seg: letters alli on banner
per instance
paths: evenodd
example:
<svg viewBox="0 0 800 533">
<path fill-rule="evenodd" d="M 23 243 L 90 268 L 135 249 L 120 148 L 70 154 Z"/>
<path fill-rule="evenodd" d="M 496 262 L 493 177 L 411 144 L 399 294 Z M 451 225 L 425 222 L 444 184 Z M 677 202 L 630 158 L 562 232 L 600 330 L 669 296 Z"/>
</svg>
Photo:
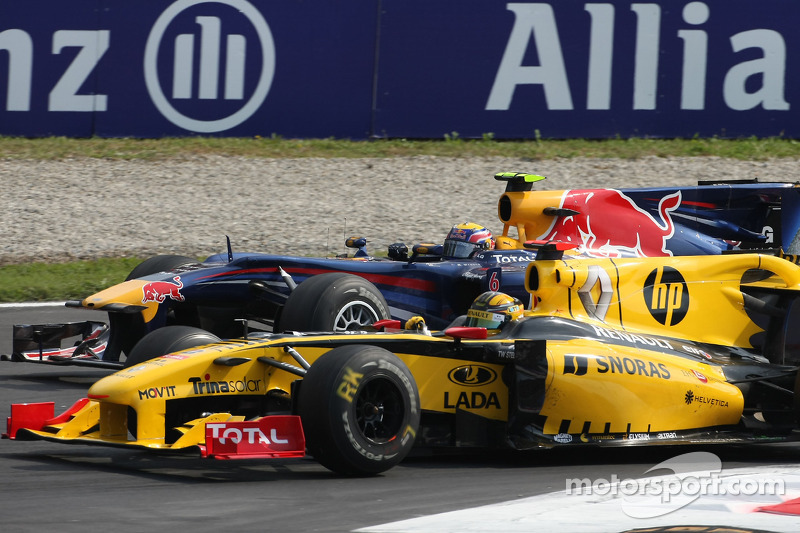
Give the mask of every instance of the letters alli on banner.
<svg viewBox="0 0 800 533">
<path fill-rule="evenodd" d="M 542 85 L 547 110 L 575 110 L 553 7 L 545 3 L 509 3 L 506 8 L 515 14 L 514 23 L 486 105 L 486 110 L 509 110 L 515 90 L 519 85 Z M 786 58 L 786 45 L 781 33 L 768 29 L 755 29 L 730 35 L 732 54 L 750 48 L 760 48 L 763 52 L 763 58 L 740 62 L 729 69 L 724 78 L 722 98 L 729 109 L 741 111 L 761 106 L 766 110 L 788 110 L 790 106 L 784 97 Z M 614 5 L 609 3 L 588 3 L 583 6 L 589 17 L 590 45 L 587 55 L 589 63 L 586 110 L 609 110 L 611 105 L 613 61 L 615 56 L 614 41 L 614 24 L 618 14 Z M 636 29 L 632 110 L 653 110 L 657 107 L 661 14 L 661 5 L 653 3 L 634 3 L 629 8 L 635 13 Z M 682 17 L 688 28 L 677 31 L 677 35 L 683 42 L 683 54 L 680 108 L 684 110 L 705 110 L 708 37 L 706 30 L 690 28 L 706 23 L 711 16 L 709 7 L 704 2 L 690 2 L 683 8 Z M 523 65 L 523 59 L 532 39 L 538 54 L 539 65 L 534 66 Z M 762 86 L 757 90 L 749 93 L 745 86 L 747 79 L 755 75 L 763 76 Z"/>
</svg>

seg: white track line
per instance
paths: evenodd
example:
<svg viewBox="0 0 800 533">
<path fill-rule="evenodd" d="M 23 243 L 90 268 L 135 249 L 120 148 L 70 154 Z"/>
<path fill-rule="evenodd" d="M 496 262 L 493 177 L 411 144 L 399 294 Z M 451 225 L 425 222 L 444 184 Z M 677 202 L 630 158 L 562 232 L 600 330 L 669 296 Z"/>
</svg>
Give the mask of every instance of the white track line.
<svg viewBox="0 0 800 533">
<path fill-rule="evenodd" d="M 66 302 L 28 302 L 26 303 L 0 303 L 0 308 L 25 308 L 48 307 L 64 307 Z"/>
</svg>

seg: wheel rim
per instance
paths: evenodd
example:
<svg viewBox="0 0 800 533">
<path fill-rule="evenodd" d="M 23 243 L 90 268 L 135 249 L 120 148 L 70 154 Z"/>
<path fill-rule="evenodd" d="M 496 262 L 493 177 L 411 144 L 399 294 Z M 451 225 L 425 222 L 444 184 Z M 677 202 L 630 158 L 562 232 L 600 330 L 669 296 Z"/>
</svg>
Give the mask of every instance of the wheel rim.
<svg viewBox="0 0 800 533">
<path fill-rule="evenodd" d="M 362 384 L 357 394 L 355 402 L 356 418 L 356 424 L 363 438 L 374 444 L 383 444 L 392 440 L 396 437 L 402 426 L 405 413 L 405 407 L 401 391 L 393 381 L 384 377 L 376 377 Z"/>
<path fill-rule="evenodd" d="M 374 308 L 362 301 L 353 301 L 345 305 L 338 313 L 334 321 L 334 331 L 344 331 L 357 330 L 373 324 L 380 319 Z"/>
</svg>

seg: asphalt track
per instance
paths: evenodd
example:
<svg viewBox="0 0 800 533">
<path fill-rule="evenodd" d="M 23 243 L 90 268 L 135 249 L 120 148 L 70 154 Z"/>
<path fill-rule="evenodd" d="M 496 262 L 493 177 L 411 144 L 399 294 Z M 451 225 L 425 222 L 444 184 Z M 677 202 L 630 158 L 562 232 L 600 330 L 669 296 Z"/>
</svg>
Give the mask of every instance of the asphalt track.
<svg viewBox="0 0 800 533">
<path fill-rule="evenodd" d="M 567 478 L 614 479 L 639 478 L 658 463 L 690 451 L 711 451 L 721 458 L 724 471 L 784 471 L 800 465 L 800 446 L 682 447 L 595 449 L 574 448 L 524 454 L 471 454 L 414 456 L 385 474 L 370 478 L 347 478 L 334 475 L 310 459 L 218 461 L 91 446 L 2 440 L 0 444 L 0 529 L 5 533 L 29 531 L 100 531 L 129 532 L 186 530 L 191 532 L 310 531 L 340 532 L 351 531 L 622 531 L 666 524 L 709 523 L 698 518 L 708 514 L 683 515 L 675 513 L 648 519 L 620 518 L 619 504 L 605 498 L 605 512 L 585 508 L 576 496 L 563 496 Z M 86 388 L 109 371 L 72 367 L 0 362 L 0 417 L 6 418 L 12 402 L 54 401 L 57 413 L 85 395 Z M 91 312 L 42 307 L 30 308 L 4 308 L 0 308 L 0 352 L 9 353 L 11 324 L 55 322 L 98 317 Z M 716 525 L 736 526 L 756 523 L 766 531 L 800 531 L 800 518 L 761 513 L 754 515 L 715 514 Z M 789 492 L 800 491 L 800 468 Z M 533 516 L 542 516 L 542 522 L 532 523 Z"/>
</svg>

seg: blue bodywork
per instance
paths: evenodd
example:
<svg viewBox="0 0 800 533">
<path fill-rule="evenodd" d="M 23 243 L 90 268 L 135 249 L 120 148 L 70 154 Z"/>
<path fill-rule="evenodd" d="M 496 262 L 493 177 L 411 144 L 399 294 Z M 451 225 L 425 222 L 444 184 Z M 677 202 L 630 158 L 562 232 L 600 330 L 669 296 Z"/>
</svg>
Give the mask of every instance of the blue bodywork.
<svg viewBox="0 0 800 533">
<path fill-rule="evenodd" d="M 535 258 L 535 252 L 526 250 L 492 250 L 479 253 L 468 259 L 463 260 L 423 257 L 414 261 L 377 258 L 314 258 L 257 254 L 233 253 L 233 260 L 228 264 L 226 254 L 215 255 L 198 265 L 181 269 L 181 278 L 184 283 L 183 293 L 186 299 L 198 304 L 243 306 L 254 297 L 248 283 L 254 279 L 263 280 L 274 290 L 288 296 L 290 292 L 277 267 L 281 267 L 298 284 L 312 276 L 329 272 L 346 272 L 361 276 L 375 285 L 383 295 L 390 307 L 393 317 L 405 320 L 415 315 L 422 315 L 431 327 L 438 329 L 448 324 L 457 316 L 464 313 L 471 302 L 478 294 L 489 289 L 487 273 L 491 268 L 498 280 L 498 288 L 527 302 L 530 296 L 524 289 L 524 275 L 527 264 Z"/>
</svg>

